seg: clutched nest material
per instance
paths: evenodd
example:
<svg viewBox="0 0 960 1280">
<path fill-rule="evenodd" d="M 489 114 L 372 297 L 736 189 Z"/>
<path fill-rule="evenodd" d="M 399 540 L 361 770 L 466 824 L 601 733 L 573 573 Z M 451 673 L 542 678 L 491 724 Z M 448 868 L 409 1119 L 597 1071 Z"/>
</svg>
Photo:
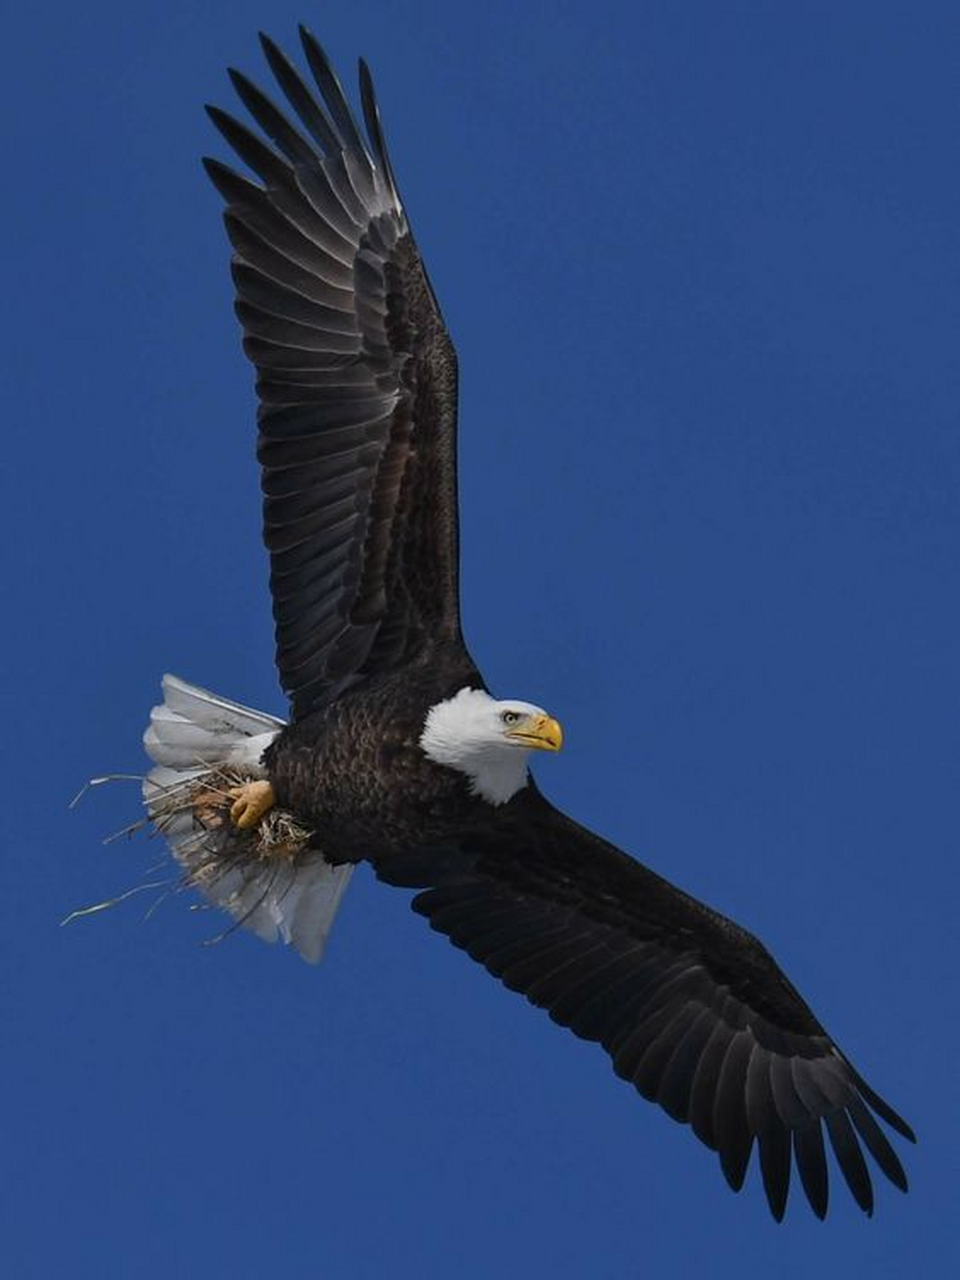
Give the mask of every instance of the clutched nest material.
<svg viewBox="0 0 960 1280">
<path fill-rule="evenodd" d="M 257 780 L 249 773 L 223 764 L 208 771 L 166 787 L 147 777 L 145 792 L 148 820 L 163 835 L 176 842 L 178 855 L 183 853 L 183 819 L 191 821 L 197 843 L 217 850 L 219 857 L 261 863 L 278 860 L 293 861 L 310 845 L 311 831 L 285 810 L 274 805 L 250 831 L 239 831 L 230 818 L 234 788 Z"/>
<path fill-rule="evenodd" d="M 199 889 L 213 904 L 226 908 L 242 924 L 247 913 L 282 883 L 289 884 L 303 865 L 323 857 L 311 842 L 314 833 L 281 807 L 273 806 L 251 830 L 240 830 L 231 819 L 232 789 L 258 779 L 254 773 L 233 766 L 219 765 L 204 769 L 198 768 L 167 783 L 163 770 L 155 770 L 145 777 L 134 775 L 108 775 L 92 779 L 72 802 L 76 804 L 89 788 L 122 779 L 141 782 L 146 815 L 106 839 L 106 844 L 146 829 L 165 838 L 182 872 L 176 883 L 151 880 L 109 900 L 72 911 L 62 923 L 115 906 L 137 893 L 156 888 L 171 890 Z"/>
<path fill-rule="evenodd" d="M 264 863 L 295 863 L 308 851 L 313 833 L 288 812 L 274 805 L 251 830 L 239 830 L 230 818 L 233 789 L 256 779 L 250 772 L 228 766 L 219 766 L 166 786 L 151 777 L 147 779 L 144 790 L 149 822 L 157 831 L 168 839 L 190 882 L 201 887 L 211 875 L 218 875 L 228 868 L 262 871 Z"/>
<path fill-rule="evenodd" d="M 293 945 L 304 959 L 315 964 L 322 956 L 329 930 L 354 867 L 330 863 L 317 845 L 314 832 L 302 825 L 292 814 L 274 805 L 253 828 L 240 830 L 231 817 L 236 788 L 263 778 L 250 768 L 199 764 L 188 771 L 158 766 L 147 776 L 117 775 L 92 779 L 88 787 L 124 778 L 141 783 L 146 815 L 115 835 L 112 840 L 147 828 L 164 839 L 180 869 L 176 881 L 150 879 L 111 899 L 72 911 L 62 923 L 101 912 L 147 890 L 164 890 L 146 913 L 147 917 L 170 892 L 197 889 L 207 901 L 204 905 L 224 909 L 232 918 L 231 924 L 208 942 L 217 942 L 242 926 L 268 942 L 281 939 Z"/>
</svg>

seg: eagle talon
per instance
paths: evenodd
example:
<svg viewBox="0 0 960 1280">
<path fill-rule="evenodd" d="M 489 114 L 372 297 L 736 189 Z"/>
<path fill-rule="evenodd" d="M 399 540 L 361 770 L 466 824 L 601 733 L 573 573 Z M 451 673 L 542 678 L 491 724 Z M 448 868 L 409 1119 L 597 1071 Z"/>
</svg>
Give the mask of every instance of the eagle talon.
<svg viewBox="0 0 960 1280">
<path fill-rule="evenodd" d="M 230 810 L 230 819 L 239 830 L 249 830 L 255 827 L 263 817 L 275 804 L 275 795 L 271 782 L 263 780 L 255 780 L 230 789 L 227 794 L 234 801 Z"/>
</svg>

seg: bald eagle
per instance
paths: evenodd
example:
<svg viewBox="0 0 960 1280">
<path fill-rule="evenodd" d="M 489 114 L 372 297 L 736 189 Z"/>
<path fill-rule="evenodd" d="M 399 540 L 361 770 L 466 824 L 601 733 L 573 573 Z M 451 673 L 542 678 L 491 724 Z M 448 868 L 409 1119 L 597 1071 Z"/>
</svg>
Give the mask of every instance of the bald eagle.
<svg viewBox="0 0 960 1280">
<path fill-rule="evenodd" d="M 902 1165 L 875 1117 L 911 1141 L 909 1125 L 871 1089 L 756 938 L 563 814 L 543 797 L 527 770 L 531 753 L 561 748 L 560 724 L 538 705 L 491 695 L 463 640 L 459 613 L 456 448 L 458 363 L 408 222 L 387 152 L 369 71 L 359 63 L 362 129 L 320 44 L 301 28 L 306 75 L 264 36 L 262 50 L 289 107 L 283 111 L 245 76 L 231 70 L 232 83 L 259 132 L 214 106 L 208 114 L 253 177 L 210 158 L 204 165 L 223 199 L 245 352 L 257 370 L 259 447 L 279 676 L 292 708 L 289 724 L 168 677 L 144 740 L 155 765 L 145 784 L 147 806 L 193 883 L 255 933 L 293 942 L 307 959 L 318 959 L 354 864 L 365 860 L 387 884 L 416 889 L 413 908 L 496 977 L 578 1036 L 601 1044 L 617 1073 L 715 1151 L 729 1186 L 740 1189 L 755 1145 L 770 1211 L 782 1218 L 793 1165 L 815 1215 L 824 1217 L 829 1199 L 825 1136 L 856 1203 L 869 1215 L 874 1195 L 863 1148 L 898 1189 L 907 1189 Z"/>
</svg>

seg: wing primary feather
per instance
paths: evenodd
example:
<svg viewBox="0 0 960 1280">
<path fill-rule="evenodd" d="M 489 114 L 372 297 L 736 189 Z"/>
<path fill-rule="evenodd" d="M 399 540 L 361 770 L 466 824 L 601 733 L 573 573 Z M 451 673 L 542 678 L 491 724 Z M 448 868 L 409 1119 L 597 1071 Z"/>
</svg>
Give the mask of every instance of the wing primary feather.
<svg viewBox="0 0 960 1280">
<path fill-rule="evenodd" d="M 845 1111 L 832 1111 L 825 1116 L 825 1121 L 837 1161 L 855 1201 L 867 1216 L 872 1216 L 874 1203 L 872 1185 L 867 1166 L 855 1134 Z"/>
<path fill-rule="evenodd" d="M 810 1117 L 794 1128 L 792 1133 L 794 1154 L 802 1186 L 813 1211 L 820 1220 L 825 1218 L 828 1206 L 829 1185 L 821 1122 L 819 1117 Z"/>
<path fill-rule="evenodd" d="M 343 151 L 339 157 L 349 184 L 360 204 L 372 211 L 378 201 L 380 194 L 372 162 L 365 147 L 362 143 L 360 148 Z"/>
<path fill-rule="evenodd" d="M 846 1064 L 857 1089 L 872 1109 L 888 1124 L 897 1132 L 912 1143 L 917 1141 L 915 1133 L 909 1124 L 883 1099 L 873 1090 L 852 1066 L 843 1059 Z"/>
<path fill-rule="evenodd" d="M 332 224 L 342 237 L 355 240 L 369 234 L 369 215 L 344 187 L 344 183 L 335 183 L 331 171 L 335 169 L 335 163 L 327 160 L 322 167 L 299 167 L 296 172 L 296 180 L 299 188 L 312 207 Z"/>
<path fill-rule="evenodd" d="M 817 1085 L 815 1072 L 816 1064 L 814 1060 L 794 1058 L 790 1064 L 794 1087 L 802 1104 L 810 1115 L 822 1116 L 834 1108 L 834 1104 Z"/>
<path fill-rule="evenodd" d="M 745 1094 L 747 1071 L 755 1043 L 750 1031 L 741 1031 L 733 1035 L 722 1063 L 714 1099 L 713 1129 L 722 1170 L 732 1190 L 739 1191 L 743 1184 L 754 1139 L 746 1117 Z"/>
<path fill-rule="evenodd" d="M 782 1221 L 785 1212 L 789 1190 L 791 1167 L 791 1132 L 775 1117 L 758 1136 L 759 1160 L 764 1188 L 771 1213 L 777 1222 Z"/>
<path fill-rule="evenodd" d="M 819 1108 L 824 1112 L 828 1110 L 843 1110 L 854 1093 L 853 1087 L 844 1063 L 831 1051 L 820 1057 L 807 1060 L 807 1069 L 814 1089 L 818 1091 L 826 1101 L 826 1105 Z"/>
<path fill-rule="evenodd" d="M 792 1059 L 777 1053 L 771 1053 L 769 1068 L 772 1097 L 776 1112 L 787 1127 L 792 1127 L 804 1122 L 809 1116 L 809 1110 L 797 1090 L 793 1080 L 792 1067 Z"/>
<path fill-rule="evenodd" d="M 235 90 L 246 108 L 291 164 L 316 165 L 315 153 L 271 99 L 241 72 L 233 68 L 228 68 L 228 75 Z"/>
<path fill-rule="evenodd" d="M 348 215 L 353 218 L 366 236 L 373 221 L 372 207 L 381 203 L 379 195 L 372 189 L 369 180 L 365 183 L 354 182 L 349 171 L 347 161 L 351 153 L 337 152 L 324 162 L 323 173 L 325 179 Z M 357 184 L 367 187 L 366 195 L 358 194 Z M 392 212 L 397 216 L 398 212 L 395 208 Z"/>
<path fill-rule="evenodd" d="M 771 1075 L 773 1054 L 759 1045 L 755 1045 L 749 1063 L 746 1080 L 746 1115 L 749 1128 L 758 1140 L 760 1165 L 763 1183 L 771 1213 L 777 1221 L 782 1220 L 788 1195 L 790 1174 L 790 1132 L 777 1113 Z"/>
<path fill-rule="evenodd" d="M 372 75 L 364 59 L 359 58 L 359 74 L 362 109 L 367 130 L 373 146 L 376 160 L 386 179 L 392 196 L 397 205 L 402 207 L 402 202 L 387 148 Z"/>
<path fill-rule="evenodd" d="M 249 178 L 231 166 L 213 157 L 204 156 L 201 161 L 205 171 L 218 192 L 229 205 L 237 204 L 242 205 L 248 201 L 256 201 L 263 193 L 262 189 Z"/>
<path fill-rule="evenodd" d="M 207 105 L 205 109 L 212 122 L 238 156 L 267 184 L 278 187 L 290 185 L 290 170 L 284 159 L 259 138 L 245 125 L 230 114 L 214 105 Z"/>
<path fill-rule="evenodd" d="M 279 85 L 305 127 L 324 154 L 329 155 L 338 151 L 340 143 L 329 121 L 295 67 L 269 36 L 261 32 L 259 38 L 269 65 Z"/>
<path fill-rule="evenodd" d="M 364 154 L 365 147 L 340 83 L 323 48 L 306 26 L 300 25 L 299 30 L 301 41 L 308 63 L 330 113 L 339 142 L 339 149 L 346 151 L 352 148 Z"/>
<path fill-rule="evenodd" d="M 272 195 L 232 168 L 208 157 L 203 163 L 209 175 L 228 206 L 224 216 L 225 225 L 238 253 L 244 255 L 251 235 L 266 243 L 273 252 L 281 255 L 297 268 L 315 277 L 315 288 L 335 290 L 342 294 L 352 290 L 354 283 L 352 270 L 346 263 L 302 229 L 281 207 L 281 193 L 276 192 Z M 249 258 L 256 259 L 256 249 Z"/>
<path fill-rule="evenodd" d="M 848 1104 L 847 1111 L 859 1135 L 883 1172 L 896 1187 L 904 1193 L 908 1190 L 907 1178 L 901 1163 L 886 1137 L 873 1118 L 864 1103 L 855 1097 Z"/>
<path fill-rule="evenodd" d="M 775 1115 L 775 1110 L 769 1074 L 770 1055 L 766 1050 L 756 1043 L 751 1053 L 745 1083 L 745 1101 L 747 1122 L 753 1134 L 758 1135 L 767 1126 L 771 1112 Z"/>
</svg>

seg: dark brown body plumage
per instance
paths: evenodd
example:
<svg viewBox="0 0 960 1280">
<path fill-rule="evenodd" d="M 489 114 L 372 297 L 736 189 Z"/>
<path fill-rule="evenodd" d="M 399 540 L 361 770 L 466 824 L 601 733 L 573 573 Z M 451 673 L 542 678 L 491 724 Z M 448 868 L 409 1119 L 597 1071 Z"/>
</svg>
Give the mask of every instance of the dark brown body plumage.
<svg viewBox="0 0 960 1280">
<path fill-rule="evenodd" d="M 430 659 L 353 690 L 284 729 L 263 759 L 279 802 L 316 833 L 315 843 L 333 862 L 383 861 L 414 848 L 441 843 L 471 822 L 489 822 L 490 804 L 470 795 L 464 775 L 435 766 L 418 745 L 429 708 L 467 685 L 482 687 L 476 671 L 461 651 L 432 654 Z"/>
<path fill-rule="evenodd" d="M 581 1036 L 604 1046 L 616 1072 L 716 1150 L 729 1185 L 740 1188 L 755 1145 L 771 1212 L 781 1218 L 794 1167 L 815 1213 L 825 1215 L 828 1191 L 825 1139 L 858 1205 L 870 1213 L 874 1196 L 864 1148 L 894 1185 L 906 1189 L 904 1170 L 874 1115 L 909 1139 L 910 1127 L 864 1082 L 757 939 L 560 813 L 530 783 L 499 807 L 471 795 L 464 777 L 427 759 L 418 744 L 428 709 L 466 685 L 483 686 L 461 638 L 457 578 L 456 357 L 412 236 L 387 155 L 369 74 L 361 63 L 362 135 L 325 54 L 310 34 L 301 33 L 312 87 L 269 39 L 263 50 L 294 116 L 283 113 L 242 74 L 230 75 L 261 133 L 212 108 L 216 125 L 259 182 L 211 160 L 207 169 L 224 198 L 245 350 L 257 369 L 265 540 L 270 554 L 279 674 L 294 716 L 264 758 L 280 803 L 316 832 L 316 844 L 334 861 L 370 860 L 381 880 L 420 889 L 413 907 L 493 974 Z"/>
</svg>

